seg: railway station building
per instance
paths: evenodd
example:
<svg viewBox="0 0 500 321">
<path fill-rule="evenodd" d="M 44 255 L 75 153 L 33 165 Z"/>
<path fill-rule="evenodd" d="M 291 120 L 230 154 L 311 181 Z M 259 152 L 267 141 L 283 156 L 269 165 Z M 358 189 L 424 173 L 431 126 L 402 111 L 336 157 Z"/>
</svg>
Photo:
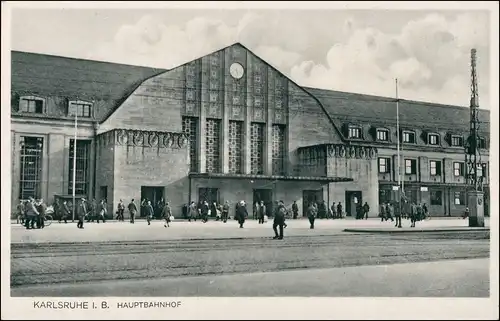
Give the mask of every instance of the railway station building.
<svg viewBox="0 0 500 321">
<path fill-rule="evenodd" d="M 372 217 L 377 215 L 379 204 L 396 198 L 394 188 L 398 180 L 397 151 L 396 100 L 392 98 L 303 87 L 291 80 L 241 44 L 237 43 L 169 70 L 52 56 L 43 54 L 12 51 L 11 108 L 12 170 L 12 208 L 30 196 L 52 202 L 55 197 L 71 200 L 73 192 L 73 162 L 76 157 L 75 194 L 79 197 L 106 199 L 109 213 L 114 213 L 120 198 L 126 204 L 133 198 L 137 203 L 145 197 L 154 202 L 162 198 L 171 203 L 174 216 L 179 217 L 185 203 L 202 200 L 235 203 L 243 199 L 248 204 L 263 200 L 271 211 L 274 200 L 283 200 L 288 208 L 295 200 L 302 210 L 309 201 L 342 202 L 346 215 L 353 216 L 356 203 L 369 203 Z M 401 156 L 400 167 L 406 195 L 417 203 L 426 203 L 432 216 L 460 216 L 466 207 L 465 164 L 464 146 L 469 130 L 469 108 L 405 100 L 401 99 L 399 105 Z M 489 203 L 489 110 L 480 110 L 482 174 L 484 178 L 486 211 Z"/>
</svg>

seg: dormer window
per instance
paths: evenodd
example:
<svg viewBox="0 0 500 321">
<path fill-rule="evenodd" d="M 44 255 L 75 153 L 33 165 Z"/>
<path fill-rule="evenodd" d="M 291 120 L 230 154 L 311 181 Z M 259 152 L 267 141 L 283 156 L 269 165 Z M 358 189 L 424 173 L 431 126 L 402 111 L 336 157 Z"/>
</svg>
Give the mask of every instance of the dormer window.
<svg viewBox="0 0 500 321">
<path fill-rule="evenodd" d="M 439 135 L 437 134 L 428 134 L 428 144 L 431 145 L 439 145 Z"/>
<path fill-rule="evenodd" d="M 356 126 L 349 126 L 348 131 L 348 137 L 351 138 L 357 139 L 361 138 L 361 128 Z"/>
<path fill-rule="evenodd" d="M 90 118 L 92 114 L 92 103 L 83 101 L 71 101 L 69 102 L 68 111 L 68 116 L 75 116 L 79 117 Z"/>
<path fill-rule="evenodd" d="M 377 135 L 377 140 L 380 141 L 388 141 L 389 135 L 389 130 L 385 129 L 377 129 L 376 133 Z"/>
<path fill-rule="evenodd" d="M 414 144 L 416 143 L 415 134 L 414 132 L 410 131 L 403 131 L 403 143 L 407 143 Z"/>
<path fill-rule="evenodd" d="M 24 96 L 20 98 L 19 111 L 20 109 L 21 112 L 39 114 L 44 114 L 45 100 L 41 98 L 33 96 Z"/>
<path fill-rule="evenodd" d="M 456 135 L 452 135 L 451 138 L 451 146 L 456 147 L 462 147 L 463 145 L 463 137 L 461 136 Z"/>
</svg>

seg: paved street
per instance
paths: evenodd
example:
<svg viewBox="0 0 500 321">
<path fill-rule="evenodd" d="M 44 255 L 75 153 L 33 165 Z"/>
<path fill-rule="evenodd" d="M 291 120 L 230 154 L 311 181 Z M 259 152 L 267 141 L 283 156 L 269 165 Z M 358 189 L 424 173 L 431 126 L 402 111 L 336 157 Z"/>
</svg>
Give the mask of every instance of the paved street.
<svg viewBox="0 0 500 321">
<path fill-rule="evenodd" d="M 43 230 L 26 230 L 19 226 L 12 226 L 11 279 L 14 295 L 29 295 L 29 289 L 47 290 L 47 294 L 65 284 L 78 282 L 78 286 L 95 282 L 110 281 L 117 286 L 126 280 L 155 280 L 164 279 L 170 282 L 181 282 L 185 277 L 227 275 L 239 279 L 235 274 L 254 274 L 305 269 L 343 268 L 351 266 L 382 265 L 455 259 L 489 258 L 489 231 L 436 232 L 385 234 L 361 234 L 341 232 L 345 228 L 354 226 L 375 227 L 382 225 L 389 226 L 393 223 L 381 223 L 377 220 L 359 221 L 319 221 L 316 230 L 310 230 L 306 221 L 289 221 L 285 240 L 272 240 L 271 222 L 263 226 L 251 221 L 241 230 L 235 222 L 224 224 L 218 222 L 200 223 L 174 222 L 171 228 L 164 228 L 162 223 L 156 221 L 150 226 L 143 222 L 133 225 L 126 223 L 87 224 L 84 230 L 77 230 L 74 224 L 54 224 Z M 466 226 L 466 220 L 432 220 L 420 223 L 422 229 L 432 229 L 442 226 Z M 186 295 L 223 295 L 208 289 L 197 289 L 194 278 L 186 289 Z M 290 290 L 290 295 L 307 295 L 312 290 L 298 286 Z M 111 286 L 101 291 L 99 295 L 113 295 L 118 288 Z M 73 295 L 73 289 L 66 287 L 58 296 Z M 484 278 L 480 277 L 469 281 L 484 289 L 480 284 Z M 121 295 L 134 296 L 144 292 L 132 290 Z M 452 277 L 461 271 L 447 270 Z M 259 290 L 256 282 L 254 288 L 249 292 Z M 80 295 L 85 295 L 87 290 L 82 290 Z M 254 281 L 248 281 L 251 289 Z M 151 295 L 158 295 L 152 290 Z"/>
<path fill-rule="evenodd" d="M 236 221 L 229 221 L 225 224 L 220 222 L 210 221 L 206 224 L 199 222 L 173 222 L 170 228 L 163 228 L 163 221 L 154 221 L 150 227 L 145 221 L 139 221 L 134 224 L 126 222 L 85 223 L 85 229 L 81 230 L 76 228 L 76 223 L 61 224 L 56 222 L 43 230 L 27 230 L 18 224 L 13 224 L 11 230 L 11 243 L 56 242 L 84 242 L 107 241 L 134 241 L 139 240 L 144 241 L 178 239 L 240 238 L 257 237 L 269 237 L 273 235 L 272 228 L 272 221 L 260 226 L 255 220 L 248 220 L 243 229 L 239 229 Z M 390 222 L 382 222 L 378 219 L 360 220 L 349 219 L 337 220 L 317 220 L 315 230 L 310 230 L 308 220 L 287 220 L 288 228 L 284 229 L 287 236 L 333 235 L 341 233 L 345 228 L 379 228 L 384 227 L 391 228 L 395 225 Z M 468 220 L 454 218 L 450 219 L 433 219 L 417 223 L 417 229 L 452 228 L 464 228 L 468 226 Z M 409 220 L 403 220 L 403 230 L 411 230 Z M 489 226 L 489 219 L 485 222 Z"/>
<path fill-rule="evenodd" d="M 154 296 L 177 297 L 202 296 L 220 297 L 241 296 L 268 297 L 273 296 L 310 296 L 319 297 L 324 296 L 333 297 L 337 296 L 348 297 L 373 296 L 384 297 L 489 297 L 489 259 L 471 259 L 469 260 L 453 260 L 419 263 L 301 270 L 274 272 L 263 272 L 208 276 L 147 279 L 80 283 L 17 287 L 12 290 L 12 296 L 47 296 L 56 297 L 62 294 L 74 297 L 89 296 Z"/>
</svg>

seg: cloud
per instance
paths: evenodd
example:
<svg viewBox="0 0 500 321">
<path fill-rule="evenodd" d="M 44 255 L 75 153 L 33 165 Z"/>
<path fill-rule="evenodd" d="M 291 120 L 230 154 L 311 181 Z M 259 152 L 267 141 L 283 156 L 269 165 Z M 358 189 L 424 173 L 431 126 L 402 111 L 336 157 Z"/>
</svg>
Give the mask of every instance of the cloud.
<svg viewBox="0 0 500 321">
<path fill-rule="evenodd" d="M 464 14 L 451 20 L 436 14 L 431 14 L 419 20 L 411 21 L 397 34 L 387 34 L 372 28 L 356 29 L 345 42 L 333 45 L 328 52 L 326 64 L 299 63 L 292 68 L 291 76 L 300 84 L 328 89 L 387 96 L 395 96 L 395 77 L 399 80 L 401 98 L 468 106 L 470 94 L 470 48 L 475 47 L 484 54 L 488 49 L 488 22 L 478 20 L 476 16 Z M 486 53 L 482 62 L 477 66 L 482 79 L 489 79 L 488 65 Z M 479 86 L 480 95 L 488 96 L 489 92 L 486 81 Z M 482 107 L 490 105 L 486 98 Z M 348 22 L 352 26 L 354 22 Z"/>
<path fill-rule="evenodd" d="M 336 36 L 329 36 L 332 30 L 324 30 L 324 24 L 312 21 L 310 30 L 297 22 L 300 16 L 273 14 L 247 13 L 231 25 L 221 20 L 202 17 L 194 18 L 181 25 L 159 20 L 151 16 L 145 16 L 134 24 L 122 26 L 111 41 L 91 52 L 87 58 L 125 63 L 163 68 L 172 68 L 236 42 L 241 42 L 262 58 L 301 85 L 335 90 L 387 96 L 394 96 L 395 90 L 394 78 L 398 78 L 400 86 L 399 91 L 402 98 L 452 104 L 467 105 L 469 100 L 470 49 L 475 46 L 478 50 L 478 71 L 480 75 L 480 96 L 486 97 L 489 93 L 488 83 L 489 73 L 488 22 L 479 15 L 463 14 L 450 18 L 434 13 L 409 22 L 397 32 L 390 33 L 363 24 L 350 17 L 337 21 Z M 331 45 L 325 47 L 325 41 Z"/>
</svg>

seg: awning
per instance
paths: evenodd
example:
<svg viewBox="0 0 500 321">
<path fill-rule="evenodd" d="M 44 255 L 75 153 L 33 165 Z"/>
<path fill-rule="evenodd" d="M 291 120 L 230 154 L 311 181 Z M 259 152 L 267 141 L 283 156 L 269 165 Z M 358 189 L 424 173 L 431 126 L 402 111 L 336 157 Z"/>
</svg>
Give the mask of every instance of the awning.
<svg viewBox="0 0 500 321">
<path fill-rule="evenodd" d="M 351 178 L 344 177 L 306 176 L 293 176 L 271 175 L 263 175 L 243 174 L 239 174 L 207 173 L 190 173 L 188 177 L 193 178 L 228 179 L 240 179 L 263 180 L 288 181 L 306 181 L 323 182 L 327 183 L 332 182 L 350 182 L 354 180 Z"/>
</svg>

